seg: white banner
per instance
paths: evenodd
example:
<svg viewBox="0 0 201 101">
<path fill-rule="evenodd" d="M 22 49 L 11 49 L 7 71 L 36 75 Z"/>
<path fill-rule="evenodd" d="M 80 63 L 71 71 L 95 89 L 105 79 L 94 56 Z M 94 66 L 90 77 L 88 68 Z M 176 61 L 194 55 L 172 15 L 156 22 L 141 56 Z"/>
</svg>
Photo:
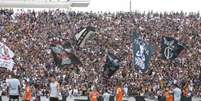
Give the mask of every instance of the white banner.
<svg viewBox="0 0 201 101">
<path fill-rule="evenodd" d="M 13 51 L 4 44 L 0 42 L 0 67 L 2 67 L 6 68 L 10 70 L 12 70 L 13 66 L 14 66 L 14 62 L 12 58 L 14 57 L 14 55 Z"/>
<path fill-rule="evenodd" d="M 3 67 L 9 69 L 7 70 L 12 70 L 12 69 L 14 65 L 14 63 L 12 59 L 6 60 L 0 58 L 0 67 Z"/>
</svg>

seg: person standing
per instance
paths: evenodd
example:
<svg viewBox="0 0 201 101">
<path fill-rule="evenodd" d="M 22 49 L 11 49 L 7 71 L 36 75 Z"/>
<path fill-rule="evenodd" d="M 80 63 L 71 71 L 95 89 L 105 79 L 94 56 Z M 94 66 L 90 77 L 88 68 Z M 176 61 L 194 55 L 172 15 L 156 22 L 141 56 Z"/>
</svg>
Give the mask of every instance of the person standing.
<svg viewBox="0 0 201 101">
<path fill-rule="evenodd" d="M 60 87 L 59 83 L 58 83 L 53 75 L 51 75 L 50 78 L 51 81 L 49 85 L 50 89 L 50 101 L 59 101 L 59 97 Z"/>
<path fill-rule="evenodd" d="M 108 90 L 105 90 L 104 94 L 102 95 L 103 99 L 103 101 L 109 101 L 110 99 L 110 93 L 109 95 Z"/>
<path fill-rule="evenodd" d="M 98 98 L 100 95 L 94 86 L 93 89 L 89 94 L 89 97 L 90 101 L 98 101 Z"/>
<path fill-rule="evenodd" d="M 166 97 L 166 101 L 173 101 L 173 95 L 172 97 L 171 92 L 168 86 L 165 90 L 164 95 Z"/>
<path fill-rule="evenodd" d="M 120 82 L 117 83 L 116 92 L 116 101 L 123 101 L 124 91 Z"/>
<path fill-rule="evenodd" d="M 26 83 L 25 92 L 24 97 L 24 101 L 31 101 L 32 97 L 32 94 L 29 82 L 29 80 L 27 80 Z"/>
<path fill-rule="evenodd" d="M 175 84 L 175 88 L 173 90 L 174 97 L 174 101 L 181 101 L 181 96 L 182 92 L 180 88 L 176 85 Z"/>
<path fill-rule="evenodd" d="M 20 86 L 21 88 L 20 82 L 16 77 L 15 79 L 14 75 L 11 76 L 10 74 L 7 80 L 6 78 L 6 82 L 8 87 L 7 91 L 8 90 L 9 97 L 9 101 L 15 100 L 19 101 L 20 91 Z"/>
<path fill-rule="evenodd" d="M 125 95 L 127 98 L 128 94 L 128 85 L 126 84 L 125 83 L 124 88 Z"/>
<path fill-rule="evenodd" d="M 183 84 L 185 85 L 181 88 L 183 89 L 182 92 L 182 96 L 181 100 L 184 101 L 191 101 L 191 94 L 189 88 L 189 82 L 187 81 Z"/>
</svg>

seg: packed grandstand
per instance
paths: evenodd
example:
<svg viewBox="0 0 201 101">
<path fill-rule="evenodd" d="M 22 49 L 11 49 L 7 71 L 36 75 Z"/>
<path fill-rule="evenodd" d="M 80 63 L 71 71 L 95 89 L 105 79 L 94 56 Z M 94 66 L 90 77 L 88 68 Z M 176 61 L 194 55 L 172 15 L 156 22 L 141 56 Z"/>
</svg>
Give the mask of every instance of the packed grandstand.
<svg viewBox="0 0 201 101">
<path fill-rule="evenodd" d="M 162 13 L 146 12 L 148 13 L 132 12 L 120 12 L 114 13 L 94 12 L 78 12 L 57 10 L 43 11 L 25 11 L 21 10 L 15 13 L 12 9 L 0 9 L 0 41 L 10 48 L 15 54 L 13 60 L 15 64 L 12 71 L 0 67 L 0 89 L 3 95 L 7 95 L 6 85 L 5 80 L 10 74 L 14 73 L 21 83 L 24 90 L 25 86 L 25 80 L 29 81 L 32 93 L 32 96 L 48 96 L 49 92 L 49 77 L 53 74 L 61 87 L 61 94 L 67 96 L 87 96 L 94 86 L 96 87 L 99 93 L 103 94 L 106 89 L 111 95 L 115 93 L 114 89 L 117 82 L 121 82 L 125 92 L 125 96 L 143 96 L 151 98 L 155 98 L 155 96 L 163 96 L 164 91 L 173 89 L 175 84 L 183 89 L 187 89 L 188 93 L 187 95 L 201 97 L 201 18 L 199 13 L 188 13 L 182 12 Z M 61 66 L 57 65 L 51 51 L 49 39 L 50 35 L 63 38 L 60 41 L 66 40 L 71 43 L 74 48 L 74 54 L 78 57 L 82 64 L 77 64 Z M 133 63 L 133 52 L 132 48 L 133 38 L 132 32 L 140 33 L 144 40 L 152 44 L 155 52 L 150 59 L 147 72 L 140 72 L 135 69 L 135 65 Z M 173 60 L 161 59 L 161 38 L 165 36 L 171 37 L 185 44 L 185 49 Z M 108 51 L 116 55 L 120 59 L 119 68 L 110 78 L 105 79 L 104 68 Z M 76 47 L 75 35 L 81 28 L 85 28 L 89 26 L 95 27 L 96 33 L 89 37 L 86 41 L 83 47 Z"/>
</svg>

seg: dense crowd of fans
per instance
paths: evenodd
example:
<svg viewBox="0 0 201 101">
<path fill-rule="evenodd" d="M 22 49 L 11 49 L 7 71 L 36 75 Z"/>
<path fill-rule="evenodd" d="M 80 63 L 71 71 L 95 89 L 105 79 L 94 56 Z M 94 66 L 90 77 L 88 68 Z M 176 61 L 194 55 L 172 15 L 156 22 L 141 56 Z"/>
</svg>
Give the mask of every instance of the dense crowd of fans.
<svg viewBox="0 0 201 101">
<path fill-rule="evenodd" d="M 128 13 L 124 12 L 114 13 L 107 13 L 99 12 L 95 13 L 91 12 L 88 13 L 56 10 L 46 11 L 27 11 L 19 10 L 15 12 L 13 10 L 5 9 L 0 9 L 0 41 L 3 42 L 14 51 L 15 55 L 14 60 L 16 64 L 15 65 L 12 72 L 16 74 L 21 81 L 22 84 L 25 84 L 25 80 L 29 79 L 32 89 L 33 95 L 47 95 L 49 90 L 48 82 L 49 82 L 48 78 L 49 74 L 54 74 L 61 85 L 63 95 L 72 95 L 76 96 L 89 94 L 88 93 L 93 86 L 97 86 L 99 92 L 102 92 L 106 89 L 113 93 L 117 81 L 122 81 L 125 91 L 127 92 L 126 95 L 133 96 L 141 94 L 151 97 L 158 95 L 169 86 L 170 89 L 172 84 L 182 85 L 187 84 L 193 96 L 201 96 L 201 77 L 200 73 L 201 65 L 201 18 L 199 13 L 190 13 L 188 14 L 183 12 L 177 13 L 155 13 L 151 12 L 145 13 L 136 12 Z M 61 35 L 64 40 L 68 40 L 73 44 L 75 44 L 74 37 L 75 33 L 79 30 L 80 27 L 86 27 L 91 26 L 95 27 L 97 33 L 91 36 L 86 42 L 85 46 L 76 50 L 76 54 L 83 63 L 80 65 L 73 65 L 60 68 L 54 65 L 53 57 L 52 57 L 48 41 L 48 37 L 50 34 Z M 152 57 L 150 62 L 149 71 L 146 73 L 140 73 L 136 72 L 132 63 L 132 31 L 140 32 L 144 39 L 152 44 L 155 49 L 155 53 Z M 185 50 L 180 55 L 176 60 L 162 60 L 160 54 L 160 41 L 163 36 L 169 36 L 175 38 L 187 46 Z M 111 51 L 121 59 L 121 67 L 106 83 L 103 74 L 103 66 L 105 62 L 105 56 L 107 51 Z M 5 91 L 5 80 L 9 71 L 2 68 L 0 69 L 1 91 Z"/>
</svg>

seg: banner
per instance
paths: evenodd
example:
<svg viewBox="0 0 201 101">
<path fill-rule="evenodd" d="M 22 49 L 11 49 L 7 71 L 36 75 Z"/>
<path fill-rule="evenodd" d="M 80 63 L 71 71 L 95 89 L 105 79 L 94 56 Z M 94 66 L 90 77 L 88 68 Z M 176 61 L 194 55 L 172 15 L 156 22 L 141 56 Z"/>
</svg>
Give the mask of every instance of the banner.
<svg viewBox="0 0 201 101">
<path fill-rule="evenodd" d="M 111 53 L 108 53 L 106 60 L 106 62 L 104 66 L 104 71 L 105 77 L 106 75 L 109 79 L 119 68 L 120 62 L 120 59 L 118 57 Z"/>
<path fill-rule="evenodd" d="M 151 56 L 153 53 L 153 48 L 150 44 L 145 42 L 140 36 L 139 33 L 133 33 L 133 53 L 134 57 L 133 55 L 134 61 L 133 59 L 135 67 L 138 71 L 142 72 L 146 72 L 149 66 L 149 61 L 151 57 Z"/>
<path fill-rule="evenodd" d="M 177 57 L 184 48 L 184 45 L 180 43 L 175 39 L 171 37 L 162 37 L 161 44 L 161 55 L 163 59 L 170 59 L 171 60 L 177 58 Z"/>
<path fill-rule="evenodd" d="M 81 64 L 81 62 L 77 56 L 73 53 L 73 49 L 71 45 L 71 43 L 67 42 L 59 42 L 55 40 L 57 42 L 51 42 L 50 49 L 51 49 L 55 64 L 60 67 L 67 65 L 76 64 Z M 53 38 L 56 39 L 58 38 Z M 61 40 L 60 38 L 59 40 Z"/>
<path fill-rule="evenodd" d="M 84 28 L 75 35 L 75 38 L 77 42 L 76 43 L 77 46 L 82 47 L 84 46 L 86 41 L 90 36 L 92 34 L 95 32 L 95 28 L 93 27 L 87 26 L 89 27 Z"/>
<path fill-rule="evenodd" d="M 12 58 L 14 57 L 14 55 L 13 51 L 4 44 L 0 42 L 0 67 L 6 68 L 10 70 L 12 70 L 13 66 L 14 66 L 14 62 Z"/>
</svg>

